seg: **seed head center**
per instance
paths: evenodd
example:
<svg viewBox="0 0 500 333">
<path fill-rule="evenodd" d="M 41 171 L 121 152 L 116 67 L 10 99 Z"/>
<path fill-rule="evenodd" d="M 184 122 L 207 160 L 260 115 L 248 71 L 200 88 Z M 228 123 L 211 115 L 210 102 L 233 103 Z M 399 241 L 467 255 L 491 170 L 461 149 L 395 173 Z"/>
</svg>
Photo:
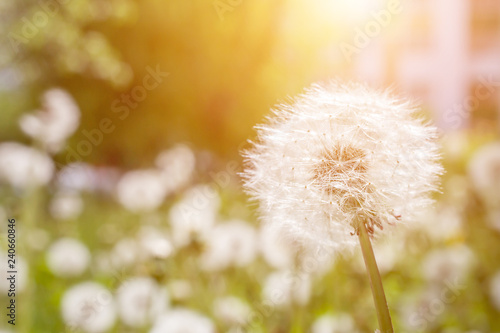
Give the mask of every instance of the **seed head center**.
<svg viewBox="0 0 500 333">
<path fill-rule="evenodd" d="M 314 167 L 313 176 L 314 183 L 319 186 L 322 190 L 331 195 L 339 195 L 343 196 L 348 193 L 358 192 L 365 183 L 364 176 L 368 168 L 366 158 L 366 154 L 364 150 L 350 145 L 337 145 L 324 151 L 321 155 L 318 162 Z"/>
</svg>

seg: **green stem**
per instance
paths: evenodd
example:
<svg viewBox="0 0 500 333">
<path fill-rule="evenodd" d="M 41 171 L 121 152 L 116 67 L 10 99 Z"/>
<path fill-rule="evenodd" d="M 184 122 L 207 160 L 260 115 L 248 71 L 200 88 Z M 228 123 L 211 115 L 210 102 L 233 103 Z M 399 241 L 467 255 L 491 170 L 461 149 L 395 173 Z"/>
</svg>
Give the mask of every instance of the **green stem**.
<svg viewBox="0 0 500 333">
<path fill-rule="evenodd" d="M 393 333 L 393 329 L 390 315 L 384 291 L 381 279 L 370 240 L 365 224 L 361 221 L 359 224 L 358 231 L 359 239 L 371 287 L 379 324 L 381 333 Z"/>
</svg>

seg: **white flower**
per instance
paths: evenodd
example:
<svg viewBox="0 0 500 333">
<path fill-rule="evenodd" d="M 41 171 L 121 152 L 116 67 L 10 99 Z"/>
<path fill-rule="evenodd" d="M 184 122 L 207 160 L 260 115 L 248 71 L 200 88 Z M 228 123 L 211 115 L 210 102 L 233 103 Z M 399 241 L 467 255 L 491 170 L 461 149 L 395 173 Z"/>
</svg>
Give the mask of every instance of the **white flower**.
<svg viewBox="0 0 500 333">
<path fill-rule="evenodd" d="M 0 144 L 0 181 L 6 181 L 14 187 L 22 189 L 26 189 L 30 187 L 46 185 L 51 180 L 54 170 L 54 165 L 52 159 L 47 155 L 37 150 L 18 143 L 10 142 Z"/>
<path fill-rule="evenodd" d="M 90 165 L 85 163 L 78 162 L 76 163 L 71 163 L 62 168 L 58 173 L 56 178 L 57 182 L 57 186 L 63 190 L 82 192 L 93 192 L 95 189 L 97 178 L 96 174 L 97 170 Z"/>
<path fill-rule="evenodd" d="M 166 333 L 164 332 L 173 333 L 215 333 L 215 328 L 210 319 L 196 312 L 181 308 L 177 308 L 169 311 L 159 317 L 150 332 L 151 333 Z"/>
<path fill-rule="evenodd" d="M 468 172 L 474 186 L 477 192 L 487 205 L 499 208 L 500 206 L 500 142 L 496 142 L 485 146 L 478 150 L 473 157 L 469 165 Z"/>
<path fill-rule="evenodd" d="M 125 174 L 120 180 L 117 186 L 117 194 L 119 202 L 127 209 L 133 212 L 143 212 L 152 211 L 158 208 L 163 202 L 167 194 L 166 186 L 164 186 L 163 179 L 160 172 L 154 169 L 142 170 L 131 171 Z"/>
<path fill-rule="evenodd" d="M 109 260 L 110 260 L 113 267 L 118 269 L 131 266 L 137 262 L 143 255 L 142 249 L 139 245 L 136 240 L 129 238 L 125 238 L 116 243 L 111 251 Z"/>
<path fill-rule="evenodd" d="M 458 209 L 462 208 L 455 204 L 451 205 L 440 204 L 435 206 L 428 210 L 423 218 L 413 226 L 423 229 L 431 239 L 438 241 L 449 240 L 455 239 L 463 234 L 463 213 Z"/>
<path fill-rule="evenodd" d="M 358 332 L 355 325 L 353 318 L 349 314 L 345 313 L 341 313 L 335 315 L 325 314 L 316 319 L 311 328 L 311 333 L 351 333 Z"/>
<path fill-rule="evenodd" d="M 105 288 L 99 284 L 92 282 L 84 282 L 73 287 L 66 292 L 62 297 L 61 306 L 62 316 L 65 323 L 72 329 L 81 329 L 86 332 L 93 333 L 98 333 L 107 331 L 113 326 L 116 318 L 116 313 L 114 301 L 111 293 Z"/>
<path fill-rule="evenodd" d="M 422 265 L 423 273 L 426 279 L 437 282 L 449 282 L 453 283 L 456 281 L 463 281 L 472 266 L 475 262 L 475 257 L 472 251 L 465 245 L 455 245 L 449 248 L 434 250 L 428 254 L 424 260 Z"/>
<path fill-rule="evenodd" d="M 61 238 L 52 244 L 48 250 L 46 256 L 47 265 L 48 267 L 54 275 L 62 277 L 72 277 L 81 275 L 87 268 L 90 262 L 91 256 L 89 251 L 85 245 L 76 239 L 66 238 Z"/>
<path fill-rule="evenodd" d="M 222 270 L 230 266 L 242 267 L 249 264 L 254 260 L 257 253 L 257 235 L 255 229 L 247 223 L 239 220 L 235 220 L 214 226 L 207 237 L 206 251 L 201 258 L 201 265 L 204 270 Z"/>
<path fill-rule="evenodd" d="M 264 300 L 272 303 L 277 306 L 287 305 L 293 303 L 304 305 L 308 303 L 311 295 L 311 280 L 309 274 L 297 273 L 288 270 L 284 271 L 275 272 L 269 275 L 266 280 L 262 291 Z"/>
<path fill-rule="evenodd" d="M 78 162 L 76 163 L 71 163 L 64 167 L 57 175 L 57 187 L 64 191 L 89 192 L 100 192 L 108 194 L 115 190 L 120 175 L 117 169 L 110 167 L 95 167 L 85 163 Z"/>
<path fill-rule="evenodd" d="M 133 327 L 139 328 L 156 319 L 159 315 L 165 311 L 168 306 L 169 301 L 167 292 L 164 288 L 160 288 L 156 281 L 148 277 L 136 278 L 127 281 L 120 286 L 117 292 L 117 305 L 119 314 L 122 321 L 126 324 Z"/>
<path fill-rule="evenodd" d="M 249 306 L 240 299 L 236 297 L 229 296 L 227 297 L 219 298 L 215 300 L 214 305 L 214 313 L 217 318 L 223 322 L 232 325 L 244 325 L 248 320 L 251 314 L 251 310 Z"/>
<path fill-rule="evenodd" d="M 195 169 L 196 161 L 194 153 L 186 145 L 178 145 L 173 148 L 160 153 L 156 159 L 156 165 L 161 170 L 166 186 L 170 192 L 176 191 L 181 188 L 187 185 L 191 179 L 193 173 Z"/>
<path fill-rule="evenodd" d="M 74 219 L 80 215 L 83 209 L 83 201 L 80 195 L 76 192 L 60 191 L 54 197 L 51 202 L 50 207 L 50 213 L 55 219 L 64 220 Z"/>
<path fill-rule="evenodd" d="M 500 312 L 500 272 L 499 270 L 492 278 L 490 282 L 490 295 L 491 301 L 497 310 Z"/>
<path fill-rule="evenodd" d="M 152 227 L 142 227 L 139 232 L 139 242 L 141 246 L 143 251 L 148 255 L 152 257 L 165 259 L 172 253 L 173 247 L 170 241 L 164 233 L 160 230 L 156 228 Z"/>
<path fill-rule="evenodd" d="M 20 120 L 20 126 L 24 133 L 39 141 L 51 152 L 57 152 L 61 150 L 67 138 L 71 136 L 77 129 L 79 125 L 80 111 L 71 96 L 63 90 L 59 89 L 51 89 L 44 93 L 43 99 L 44 111 L 37 111 L 33 114 L 24 115 Z"/>
<path fill-rule="evenodd" d="M 293 267 L 295 255 L 296 253 L 293 248 L 293 243 L 287 238 L 283 237 L 283 231 L 278 226 L 270 224 L 263 224 L 259 232 L 260 240 L 260 249 L 263 257 L 268 264 L 274 268 L 280 269 L 284 269 Z"/>
<path fill-rule="evenodd" d="M 356 223 L 364 222 L 371 234 L 399 221 L 412 221 L 424 206 L 432 202 L 429 196 L 442 170 L 438 162 L 438 148 L 435 142 L 436 130 L 415 117 L 416 108 L 385 93 L 381 93 L 356 84 L 342 85 L 333 82 L 322 85 L 314 85 L 290 105 L 280 105 L 267 124 L 258 127 L 258 142 L 246 154 L 247 167 L 244 174 L 246 188 L 260 203 L 262 218 L 265 222 L 282 224 L 293 238 L 308 239 L 315 244 L 320 243 L 333 248 L 353 247 L 357 240 L 350 235 L 357 230 Z"/>
<path fill-rule="evenodd" d="M 220 204 L 220 198 L 217 192 L 211 187 L 207 185 L 199 185 L 192 188 L 185 193 L 181 201 L 175 204 L 170 211 L 170 223 L 172 227 L 172 241 L 177 247 L 186 246 L 194 239 L 201 237 L 205 237 L 208 232 L 212 227 L 215 222 Z"/>
</svg>

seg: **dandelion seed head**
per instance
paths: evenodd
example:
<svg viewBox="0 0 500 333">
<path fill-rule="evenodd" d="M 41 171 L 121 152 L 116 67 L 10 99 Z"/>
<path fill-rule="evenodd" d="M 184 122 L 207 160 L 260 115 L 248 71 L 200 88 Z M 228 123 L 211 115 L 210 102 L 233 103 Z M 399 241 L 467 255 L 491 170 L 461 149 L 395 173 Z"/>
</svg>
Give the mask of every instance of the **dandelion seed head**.
<svg viewBox="0 0 500 333">
<path fill-rule="evenodd" d="M 91 256 L 90 252 L 86 246 L 78 240 L 70 238 L 61 238 L 53 243 L 48 250 L 46 256 L 47 266 L 54 275 L 61 277 L 75 277 L 81 275 L 88 267 L 91 260 Z"/>
<path fill-rule="evenodd" d="M 161 288 L 156 281 L 148 277 L 138 277 L 126 281 L 120 286 L 117 292 L 117 303 L 118 313 L 122 321 L 129 326 L 139 328 L 153 321 L 162 313 L 166 310 L 169 304 L 169 298 L 165 288 Z"/>
<path fill-rule="evenodd" d="M 114 324 L 116 317 L 115 303 L 111 293 L 100 284 L 92 282 L 83 282 L 69 289 L 62 297 L 61 304 L 62 317 L 66 325 L 73 329 L 80 329 L 86 332 L 100 333 L 108 331 Z"/>
<path fill-rule="evenodd" d="M 127 172 L 120 180 L 117 185 L 116 191 L 119 202 L 127 209 L 132 212 L 147 212 L 156 210 L 163 202 L 167 194 L 167 190 L 165 186 L 160 172 L 155 169 L 145 169 L 143 170 L 136 170 Z"/>
<path fill-rule="evenodd" d="M 355 323 L 353 319 L 349 314 L 345 313 L 340 313 L 335 315 L 331 314 L 325 314 L 316 319 L 313 324 L 311 328 L 311 333 L 350 333 L 359 332 L 356 328 Z"/>
<path fill-rule="evenodd" d="M 468 167 L 468 173 L 474 188 L 485 204 L 489 207 L 500 207 L 500 142 L 494 142 L 483 147 L 475 153 Z"/>
<path fill-rule="evenodd" d="M 311 291 L 312 287 L 311 283 L 311 279 L 308 274 L 300 273 L 295 273 L 290 270 L 283 270 L 281 271 L 276 271 L 270 274 L 266 279 L 262 290 L 263 298 L 267 301 L 272 303 L 279 307 L 292 304 L 305 305 L 309 302 L 311 295 Z"/>
<path fill-rule="evenodd" d="M 5 142 L 0 144 L 0 182 L 4 182 L 8 183 L 13 187 L 17 189 L 25 190 L 32 187 L 41 186 L 48 184 L 52 178 L 55 169 L 53 161 L 47 154 L 35 149 L 15 142 Z"/>
<path fill-rule="evenodd" d="M 464 280 L 469 272 L 476 262 L 476 258 L 473 252 L 465 245 L 460 244 L 444 249 L 440 249 L 434 250 L 427 255 L 422 264 L 422 271 L 425 278 L 429 281 L 440 282 L 445 281 Z"/>
<path fill-rule="evenodd" d="M 43 100 L 44 105 L 43 110 L 38 110 L 34 113 L 24 115 L 20 120 L 20 126 L 24 133 L 37 140 L 49 151 L 55 153 L 59 152 L 63 147 L 66 141 L 78 128 L 80 119 L 80 111 L 70 94 L 61 89 L 56 88 L 48 90 L 44 93 Z"/>
<path fill-rule="evenodd" d="M 215 327 L 211 320 L 197 312 L 178 307 L 170 310 L 161 315 L 156 321 L 149 333 L 161 333 L 165 332 L 178 333 L 215 333 Z"/>
<path fill-rule="evenodd" d="M 219 224 L 209 231 L 206 243 L 206 250 L 200 258 L 202 269 L 210 271 L 216 271 L 225 269 L 231 266 L 242 267 L 251 263 L 255 258 L 257 254 L 257 234 L 255 229 L 249 224 L 243 221 L 237 220 Z"/>
<path fill-rule="evenodd" d="M 372 90 L 360 84 L 340 84 L 336 82 L 313 85 L 291 103 L 279 105 L 265 125 L 257 126 L 258 138 L 251 149 L 245 153 L 246 167 L 243 176 L 247 191 L 259 203 L 262 220 L 266 223 L 280 224 L 291 238 L 306 240 L 335 249 L 348 248 L 356 244 L 355 235 L 358 221 L 364 221 L 370 234 L 377 236 L 382 229 L 394 224 L 415 220 L 422 207 L 432 203 L 431 195 L 442 172 L 436 139 L 436 129 L 416 116 L 417 109 L 410 103 L 394 97 L 390 93 Z"/>
<path fill-rule="evenodd" d="M 218 298 L 214 301 L 213 310 L 215 316 L 223 322 L 232 325 L 233 327 L 237 325 L 244 325 L 248 320 L 251 315 L 251 309 L 245 302 L 238 298 L 233 296 L 228 296 L 224 297 Z"/>
<path fill-rule="evenodd" d="M 50 204 L 50 212 L 52 216 L 56 219 L 61 220 L 68 220 L 76 218 L 80 215 L 83 210 L 84 206 L 83 200 L 78 192 L 70 191 L 59 191 L 53 198 Z"/>
</svg>

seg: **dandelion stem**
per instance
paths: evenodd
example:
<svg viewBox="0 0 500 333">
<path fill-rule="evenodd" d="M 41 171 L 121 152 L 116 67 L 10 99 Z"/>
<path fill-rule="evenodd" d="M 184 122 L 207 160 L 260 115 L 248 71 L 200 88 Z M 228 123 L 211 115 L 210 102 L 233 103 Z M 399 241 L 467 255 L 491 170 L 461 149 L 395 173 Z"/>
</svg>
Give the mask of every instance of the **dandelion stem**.
<svg viewBox="0 0 500 333">
<path fill-rule="evenodd" d="M 371 287 L 379 324 L 381 333 L 393 333 L 393 329 L 390 315 L 384 291 L 381 279 L 370 240 L 365 224 L 362 221 L 359 225 L 358 230 L 359 239 Z"/>
</svg>

